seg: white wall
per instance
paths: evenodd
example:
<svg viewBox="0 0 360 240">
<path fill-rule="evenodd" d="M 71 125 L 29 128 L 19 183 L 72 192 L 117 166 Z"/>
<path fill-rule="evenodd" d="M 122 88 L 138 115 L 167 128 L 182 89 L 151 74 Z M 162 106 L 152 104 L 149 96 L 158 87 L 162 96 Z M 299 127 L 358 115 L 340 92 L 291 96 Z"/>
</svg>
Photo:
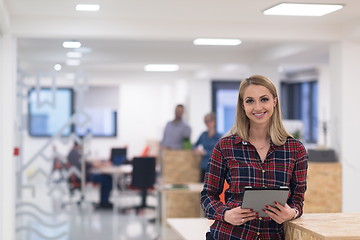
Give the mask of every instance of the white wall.
<svg viewBox="0 0 360 240">
<path fill-rule="evenodd" d="M 360 131 L 359 122 L 360 116 L 358 100 L 360 85 L 358 78 L 360 75 L 360 68 L 357 66 L 360 61 L 360 45 L 358 42 L 344 41 L 333 45 L 330 54 L 330 61 L 331 73 L 330 77 L 331 91 L 331 100 L 329 103 L 332 109 L 331 116 L 332 122 L 331 129 L 332 139 L 331 143 L 332 147 L 336 149 L 339 155 L 342 166 L 342 173 L 343 179 L 342 183 L 343 197 L 343 212 L 360 212 L 360 199 L 359 182 L 360 170 L 359 141 Z"/>
<path fill-rule="evenodd" d="M 6 34 L 0 38 L 0 117 L 0 144 L 1 148 L 0 153 L 0 239 L 15 239 L 15 204 L 16 184 L 15 175 L 16 163 L 13 151 L 15 144 L 15 123 L 16 93 L 15 88 L 16 84 L 16 40 L 12 35 Z"/>
</svg>

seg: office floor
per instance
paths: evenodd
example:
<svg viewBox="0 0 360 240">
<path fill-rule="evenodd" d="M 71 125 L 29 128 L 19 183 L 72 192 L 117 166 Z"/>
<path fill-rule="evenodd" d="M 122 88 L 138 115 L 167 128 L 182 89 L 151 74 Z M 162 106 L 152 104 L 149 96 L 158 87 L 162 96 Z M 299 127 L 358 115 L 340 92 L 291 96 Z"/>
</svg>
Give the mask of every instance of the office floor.
<svg viewBox="0 0 360 240">
<path fill-rule="evenodd" d="M 50 192 L 44 188 L 43 194 L 37 193 L 37 200 L 32 199 L 32 203 L 37 204 L 37 208 L 27 204 L 18 205 L 16 223 L 17 227 L 16 240 L 37 240 L 48 239 L 71 240 L 77 240 L 81 239 L 92 240 L 149 240 L 155 239 L 166 240 L 181 240 L 180 236 L 164 224 L 148 220 L 156 216 L 156 211 L 150 209 L 142 211 L 138 216 L 133 209 L 125 213 L 120 213 L 111 209 L 105 210 L 96 210 L 90 202 L 98 202 L 98 189 L 93 187 L 87 187 L 85 200 L 80 206 L 72 201 L 62 209 L 61 204 L 65 201 L 61 196 L 50 198 L 47 193 Z M 121 206 L 133 206 L 140 203 L 140 196 L 135 193 L 126 193 L 126 197 L 123 197 L 119 204 Z M 155 196 L 148 196 L 149 205 L 156 205 L 156 200 Z M 55 217 L 48 213 L 50 209 L 56 209 L 57 213 Z M 79 199 L 80 195 L 75 195 L 72 199 Z M 42 204 L 38 204 L 40 200 Z"/>
</svg>

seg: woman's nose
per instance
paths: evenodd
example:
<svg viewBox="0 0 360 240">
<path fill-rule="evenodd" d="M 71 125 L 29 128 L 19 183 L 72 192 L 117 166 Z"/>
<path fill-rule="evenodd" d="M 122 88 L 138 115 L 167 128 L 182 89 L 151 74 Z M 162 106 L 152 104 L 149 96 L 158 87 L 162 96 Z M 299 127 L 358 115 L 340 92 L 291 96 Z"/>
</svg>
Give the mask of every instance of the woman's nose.
<svg viewBox="0 0 360 240">
<path fill-rule="evenodd" d="M 255 109 L 262 109 L 262 105 L 261 102 L 255 102 Z"/>
</svg>

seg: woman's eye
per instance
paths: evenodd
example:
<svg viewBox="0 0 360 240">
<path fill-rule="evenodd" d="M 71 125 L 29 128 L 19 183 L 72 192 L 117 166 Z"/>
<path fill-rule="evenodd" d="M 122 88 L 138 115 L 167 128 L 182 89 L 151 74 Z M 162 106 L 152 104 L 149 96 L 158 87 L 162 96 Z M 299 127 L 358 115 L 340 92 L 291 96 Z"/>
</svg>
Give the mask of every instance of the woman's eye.
<svg viewBox="0 0 360 240">
<path fill-rule="evenodd" d="M 254 101 L 250 99 L 248 99 L 247 101 L 246 99 L 246 103 L 252 103 Z"/>
<path fill-rule="evenodd" d="M 265 102 L 269 101 L 269 98 L 262 98 L 261 101 Z"/>
</svg>

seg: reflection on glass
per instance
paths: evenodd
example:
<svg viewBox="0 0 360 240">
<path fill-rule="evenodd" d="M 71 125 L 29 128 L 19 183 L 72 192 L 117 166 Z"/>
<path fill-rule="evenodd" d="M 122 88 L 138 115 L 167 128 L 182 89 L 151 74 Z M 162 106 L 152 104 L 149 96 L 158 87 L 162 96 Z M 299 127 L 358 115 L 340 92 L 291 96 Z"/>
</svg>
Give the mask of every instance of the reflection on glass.
<svg viewBox="0 0 360 240">
<path fill-rule="evenodd" d="M 104 108 L 85 108 L 84 111 L 87 115 L 80 115 L 78 122 L 79 123 L 76 127 L 76 133 L 81 136 L 83 136 L 89 133 L 93 136 L 104 137 L 112 137 L 117 135 L 117 130 L 116 123 L 117 115 L 115 110 Z"/>
<path fill-rule="evenodd" d="M 64 88 L 56 89 L 43 88 L 38 91 L 35 89 L 31 89 L 29 93 L 29 103 L 28 107 L 29 113 L 29 125 L 28 129 L 31 136 L 51 136 L 62 129 L 69 120 L 72 114 L 73 98 L 73 93 L 71 89 Z M 67 126 L 61 133 L 61 135 L 65 136 L 70 134 L 71 130 L 71 126 Z"/>
</svg>

